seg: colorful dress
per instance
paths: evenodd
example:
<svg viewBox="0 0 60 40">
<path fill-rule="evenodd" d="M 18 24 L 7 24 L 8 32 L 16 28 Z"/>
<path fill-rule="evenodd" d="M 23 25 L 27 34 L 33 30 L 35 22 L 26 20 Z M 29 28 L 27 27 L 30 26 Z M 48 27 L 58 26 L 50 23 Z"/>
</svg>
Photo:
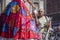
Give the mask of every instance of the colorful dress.
<svg viewBox="0 0 60 40">
<path fill-rule="evenodd" d="M 18 40 L 16 39 L 25 40 L 32 40 L 30 39 L 38 40 L 39 36 L 38 28 L 37 27 L 35 22 L 32 18 L 28 11 L 28 9 L 24 3 L 23 0 L 14 0 L 8 4 L 6 9 L 3 16 L 2 14 L 0 17 L 1 21 L 0 19 L 1 22 L 0 23 L 1 24 L 0 27 L 1 27 L 0 31 L 0 35 L 3 40 L 6 39 L 7 40 L 11 40 L 9 39 L 14 40 Z"/>
</svg>

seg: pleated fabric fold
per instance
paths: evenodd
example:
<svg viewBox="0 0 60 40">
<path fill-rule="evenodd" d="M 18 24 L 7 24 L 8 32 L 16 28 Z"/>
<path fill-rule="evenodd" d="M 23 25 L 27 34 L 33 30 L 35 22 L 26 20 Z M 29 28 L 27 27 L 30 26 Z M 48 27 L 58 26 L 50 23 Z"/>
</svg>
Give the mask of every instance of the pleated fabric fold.
<svg viewBox="0 0 60 40">
<path fill-rule="evenodd" d="M 0 38 L 2 39 L 11 40 L 9 39 L 14 40 L 16 39 L 17 40 L 17 39 L 20 40 L 27 40 L 36 39 L 37 40 L 39 37 L 39 31 L 34 20 L 32 19 L 30 15 L 27 15 L 31 13 L 28 12 L 28 9 L 24 3 L 24 2 L 21 1 L 23 0 L 14 0 L 8 4 L 6 9 L 3 14 L 5 14 L 0 16 L 1 21 L 0 19 L 1 23 L 0 21 L 0 28 L 1 26 L 0 31 L 0 35 L 1 37 Z M 17 5 L 18 5 L 20 9 L 14 14 L 15 13 L 11 12 L 11 8 L 16 5 Z"/>
</svg>

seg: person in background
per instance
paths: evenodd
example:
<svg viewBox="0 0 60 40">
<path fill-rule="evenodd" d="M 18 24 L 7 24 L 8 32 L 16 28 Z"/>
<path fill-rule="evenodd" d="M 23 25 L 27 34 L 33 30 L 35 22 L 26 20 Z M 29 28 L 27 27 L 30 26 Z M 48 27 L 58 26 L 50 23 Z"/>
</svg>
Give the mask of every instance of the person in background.
<svg viewBox="0 0 60 40">
<path fill-rule="evenodd" d="M 44 35 L 46 35 L 48 28 L 49 30 L 50 22 L 48 17 L 44 15 L 44 10 L 40 9 L 39 11 L 38 9 L 39 19 L 37 20 L 37 24 L 40 32 L 41 38 L 41 40 L 45 39 L 46 36 Z"/>
</svg>

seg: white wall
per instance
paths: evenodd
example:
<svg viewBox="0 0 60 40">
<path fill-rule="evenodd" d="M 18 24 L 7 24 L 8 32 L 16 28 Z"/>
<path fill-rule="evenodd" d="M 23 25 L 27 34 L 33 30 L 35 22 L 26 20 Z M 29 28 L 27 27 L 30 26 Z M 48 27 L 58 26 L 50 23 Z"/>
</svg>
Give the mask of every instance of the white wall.
<svg viewBox="0 0 60 40">
<path fill-rule="evenodd" d="M 7 5 L 11 0 L 0 0 L 1 1 L 0 4 L 0 13 L 4 11 L 4 10 Z"/>
<path fill-rule="evenodd" d="M 1 13 L 1 2 L 0 4 L 0 15 Z"/>
<path fill-rule="evenodd" d="M 6 7 L 8 3 L 12 1 L 10 0 L 6 0 Z"/>
<path fill-rule="evenodd" d="M 44 11 L 44 0 L 40 0 L 40 9 L 43 9 Z"/>
</svg>

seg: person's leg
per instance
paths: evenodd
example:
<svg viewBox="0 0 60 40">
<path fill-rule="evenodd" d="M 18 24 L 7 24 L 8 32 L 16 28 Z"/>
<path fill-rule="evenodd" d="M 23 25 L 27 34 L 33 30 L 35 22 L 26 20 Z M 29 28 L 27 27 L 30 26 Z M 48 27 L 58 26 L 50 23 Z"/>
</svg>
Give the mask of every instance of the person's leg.
<svg viewBox="0 0 60 40">
<path fill-rule="evenodd" d="M 41 40 L 43 40 L 44 36 L 43 32 L 44 34 L 44 29 L 45 28 L 41 29 L 40 34 L 41 32 Z"/>
<path fill-rule="evenodd" d="M 40 39 L 38 40 L 43 40 L 43 35 L 41 31 L 40 33 Z"/>
</svg>

